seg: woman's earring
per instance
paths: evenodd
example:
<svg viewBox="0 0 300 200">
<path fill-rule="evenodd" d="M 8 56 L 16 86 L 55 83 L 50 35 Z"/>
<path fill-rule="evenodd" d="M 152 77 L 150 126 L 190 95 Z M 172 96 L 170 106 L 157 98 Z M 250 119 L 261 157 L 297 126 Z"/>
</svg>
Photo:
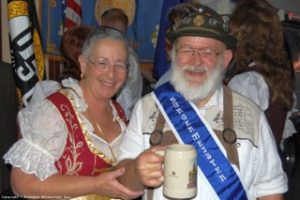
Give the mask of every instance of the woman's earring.
<svg viewBox="0 0 300 200">
<path fill-rule="evenodd" d="M 80 76 L 81 80 L 84 80 L 86 77 L 84 73 L 81 73 Z"/>
</svg>

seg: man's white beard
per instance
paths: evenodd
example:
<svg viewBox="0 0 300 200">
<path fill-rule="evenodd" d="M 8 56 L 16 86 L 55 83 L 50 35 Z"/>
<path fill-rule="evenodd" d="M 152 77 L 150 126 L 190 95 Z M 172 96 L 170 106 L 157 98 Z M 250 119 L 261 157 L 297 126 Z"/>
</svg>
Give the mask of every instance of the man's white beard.
<svg viewBox="0 0 300 200">
<path fill-rule="evenodd" d="M 178 67 L 177 67 L 175 59 L 172 59 L 171 70 L 171 74 L 170 81 L 174 87 L 176 91 L 180 93 L 188 100 L 196 102 L 210 96 L 218 89 L 222 86 L 222 82 L 224 77 L 223 62 L 222 58 L 216 63 L 217 67 L 212 71 L 208 71 L 208 70 L 207 66 L 199 66 L 189 65 Z M 205 81 L 196 85 L 196 82 L 190 83 L 186 76 L 184 72 L 184 71 L 188 69 L 193 71 L 205 70 L 205 71 L 207 78 Z"/>
</svg>

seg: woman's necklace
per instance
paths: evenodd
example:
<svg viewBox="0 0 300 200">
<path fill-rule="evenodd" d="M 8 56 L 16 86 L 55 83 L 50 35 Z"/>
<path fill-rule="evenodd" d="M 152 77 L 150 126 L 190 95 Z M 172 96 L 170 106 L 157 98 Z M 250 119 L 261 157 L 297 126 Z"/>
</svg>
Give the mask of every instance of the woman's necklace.
<svg viewBox="0 0 300 200">
<path fill-rule="evenodd" d="M 93 116 L 89 109 L 88 108 L 88 112 L 89 114 L 93 124 L 97 126 L 96 127 L 100 135 L 105 142 L 108 147 L 109 150 L 111 154 L 112 158 L 111 157 L 113 164 L 111 165 L 115 165 L 117 162 L 116 156 L 115 155 L 112 149 L 112 148 L 109 143 L 103 132 L 102 128 L 101 127 L 97 122 Z"/>
</svg>

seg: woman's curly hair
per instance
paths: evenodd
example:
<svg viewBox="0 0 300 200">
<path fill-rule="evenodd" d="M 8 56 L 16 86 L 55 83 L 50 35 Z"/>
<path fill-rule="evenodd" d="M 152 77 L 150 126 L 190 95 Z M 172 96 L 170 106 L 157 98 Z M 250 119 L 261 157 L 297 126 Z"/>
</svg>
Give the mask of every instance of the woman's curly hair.
<svg viewBox="0 0 300 200">
<path fill-rule="evenodd" d="M 237 4 L 230 18 L 230 31 L 237 39 L 237 43 L 233 63 L 232 76 L 249 70 L 248 65 L 254 61 L 256 65 L 256 69 L 263 75 L 269 87 L 272 98 L 272 102 L 279 98 L 283 102 L 285 108 L 290 109 L 293 103 L 293 95 L 294 87 L 292 77 L 293 69 L 291 64 L 287 58 L 284 42 L 284 35 L 283 28 L 276 10 L 274 7 L 265 0 L 240 0 Z"/>
</svg>

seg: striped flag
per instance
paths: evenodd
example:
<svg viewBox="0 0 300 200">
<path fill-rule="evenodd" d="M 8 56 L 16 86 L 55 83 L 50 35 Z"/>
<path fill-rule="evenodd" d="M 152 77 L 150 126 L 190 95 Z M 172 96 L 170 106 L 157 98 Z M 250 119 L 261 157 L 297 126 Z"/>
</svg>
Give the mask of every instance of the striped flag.
<svg viewBox="0 0 300 200">
<path fill-rule="evenodd" d="M 184 0 L 164 0 L 163 3 L 160 20 L 160 24 L 159 31 L 156 48 L 155 52 L 154 63 L 153 75 L 156 80 L 157 80 L 169 69 L 169 65 L 168 58 L 166 50 L 166 45 L 165 34 L 169 24 L 167 17 L 170 8 L 176 6 L 176 5 L 184 2 Z"/>
<path fill-rule="evenodd" d="M 35 84 L 40 80 L 45 79 L 45 66 L 44 57 L 42 49 L 41 40 L 39 31 L 39 27 L 34 0 L 8 0 L 8 18 L 10 42 L 11 56 L 11 63 L 14 70 L 14 75 L 18 93 L 20 102 L 23 106 L 27 106 L 30 99 L 32 95 Z"/>
<path fill-rule="evenodd" d="M 82 16 L 81 0 L 64 0 L 62 1 L 63 13 L 63 21 L 64 31 L 74 26 L 79 25 L 81 24 Z"/>
</svg>

